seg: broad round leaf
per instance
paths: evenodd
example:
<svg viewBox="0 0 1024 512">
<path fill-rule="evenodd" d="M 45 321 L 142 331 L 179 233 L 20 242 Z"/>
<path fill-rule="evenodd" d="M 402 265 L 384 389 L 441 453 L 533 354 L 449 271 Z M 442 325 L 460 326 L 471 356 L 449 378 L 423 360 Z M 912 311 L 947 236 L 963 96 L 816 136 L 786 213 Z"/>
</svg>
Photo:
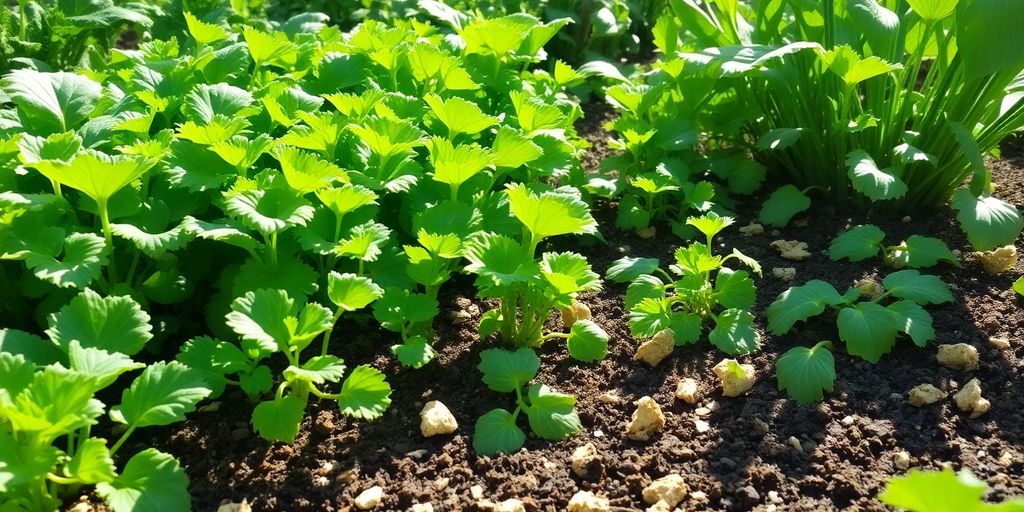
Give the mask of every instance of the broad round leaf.
<svg viewBox="0 0 1024 512">
<path fill-rule="evenodd" d="M 403 366 L 414 368 L 420 368 L 431 361 L 436 356 L 436 352 L 423 336 L 416 336 L 407 340 L 403 343 L 394 345 L 391 348 L 392 352 Z"/>
<path fill-rule="evenodd" d="M 831 342 L 822 342 L 811 348 L 801 347 L 792 348 L 782 355 L 776 363 L 778 386 L 780 390 L 785 390 L 791 398 L 799 404 L 805 406 L 822 400 L 824 392 L 833 392 L 836 375 L 834 358 L 830 350 Z"/>
<path fill-rule="evenodd" d="M 540 367 L 540 359 L 533 350 L 524 347 L 514 351 L 499 349 L 487 349 L 480 353 L 481 361 L 477 368 L 483 373 L 483 382 L 491 389 L 498 392 L 509 393 L 521 388 L 535 377 Z"/>
<path fill-rule="evenodd" d="M 525 408 L 532 431 L 541 438 L 556 441 L 563 440 L 580 432 L 582 428 L 579 418 L 575 410 L 576 398 L 570 395 L 559 393 L 542 384 L 530 385 L 527 391 L 527 395 L 530 406 Z"/>
<path fill-rule="evenodd" d="M 779 335 L 786 333 L 798 322 L 818 315 L 824 312 L 826 306 L 840 304 L 844 302 L 843 298 L 830 283 L 818 280 L 812 280 L 801 286 L 793 287 L 780 294 L 778 298 L 770 305 L 766 312 L 769 323 L 768 328 L 772 334 Z"/>
<path fill-rule="evenodd" d="M 78 340 L 82 347 L 98 348 L 110 352 L 119 352 L 130 356 L 138 353 L 152 337 L 149 315 L 130 296 L 103 297 L 89 289 L 86 289 L 48 319 L 49 328 L 46 332 L 51 339 L 66 350 L 72 340 Z"/>
<path fill-rule="evenodd" d="M 831 243 L 828 251 L 830 259 L 837 261 L 844 258 L 854 262 L 861 261 L 877 255 L 881 248 L 881 244 L 885 237 L 885 233 L 876 226 L 868 224 L 855 226 L 834 238 Z"/>
<path fill-rule="evenodd" d="M 112 419 L 133 427 L 160 426 L 182 421 L 187 413 L 194 411 L 197 403 L 209 395 L 211 391 L 206 385 L 201 373 L 175 361 L 169 363 L 159 362 L 148 366 L 143 372 L 122 395 L 122 403 L 110 411 Z"/>
<path fill-rule="evenodd" d="M 142 510 L 189 510 L 192 506 L 188 490 L 188 478 L 176 459 L 170 455 L 150 448 L 136 454 L 129 460 L 121 474 L 111 483 L 99 483 L 96 487 L 97 494 L 116 512 L 132 512 Z"/>
<path fill-rule="evenodd" d="M 770 226 L 783 227 L 797 214 L 806 210 L 811 207 L 811 200 L 801 191 L 793 185 L 784 185 L 773 192 L 763 204 L 759 216 L 761 222 Z"/>
<path fill-rule="evenodd" d="M 567 346 L 570 354 L 574 359 L 585 362 L 595 362 L 604 358 L 608 351 L 608 334 L 592 320 L 577 320 L 572 326 L 567 342 Z"/>
<path fill-rule="evenodd" d="M 739 309 L 727 309 L 718 315 L 716 319 L 716 325 L 709 335 L 710 342 L 728 355 L 741 355 L 756 352 L 760 347 L 760 337 L 753 325 L 754 318 L 748 311 Z"/>
<path fill-rule="evenodd" d="M 333 271 L 328 274 L 328 296 L 335 305 L 346 311 L 354 311 L 365 307 L 383 295 L 384 291 L 369 278 L 349 273 L 343 274 Z"/>
<path fill-rule="evenodd" d="M 518 450 L 524 445 L 526 436 L 520 428 L 515 424 L 515 417 L 504 409 L 494 409 L 485 414 L 478 419 L 474 427 L 473 446 L 478 455 L 494 455 L 498 453 L 512 453 Z"/>
<path fill-rule="evenodd" d="M 340 391 L 338 401 L 341 412 L 348 416 L 361 419 L 375 419 L 381 416 L 391 403 L 390 397 L 392 390 L 390 386 L 386 381 L 385 375 L 373 368 L 366 365 L 362 365 L 355 368 L 345 380 Z"/>
<path fill-rule="evenodd" d="M 890 294 L 898 298 L 911 300 L 922 305 L 943 303 L 952 301 L 953 297 L 948 287 L 940 278 L 930 275 L 923 275 L 915 270 L 904 270 L 889 274 L 883 281 L 883 285 Z"/>
<path fill-rule="evenodd" d="M 895 338 L 900 326 L 894 313 L 877 303 L 865 302 L 841 310 L 838 316 L 837 324 L 840 338 L 847 344 L 847 349 L 850 354 L 858 356 L 872 363 L 877 363 L 881 356 L 891 350 L 895 343 Z"/>
</svg>

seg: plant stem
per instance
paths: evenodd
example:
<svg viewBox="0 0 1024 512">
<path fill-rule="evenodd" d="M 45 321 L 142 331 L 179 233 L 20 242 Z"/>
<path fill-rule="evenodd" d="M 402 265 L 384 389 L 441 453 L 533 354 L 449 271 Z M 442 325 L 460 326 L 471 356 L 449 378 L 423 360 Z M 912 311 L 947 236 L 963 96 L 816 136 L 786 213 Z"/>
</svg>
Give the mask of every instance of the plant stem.
<svg viewBox="0 0 1024 512">
<path fill-rule="evenodd" d="M 115 261 L 115 253 L 112 238 L 112 233 L 110 225 L 107 200 L 96 200 L 97 210 L 100 217 L 103 232 L 107 248 L 110 252 L 108 258 L 108 273 L 111 287 L 118 283 L 117 268 Z"/>
</svg>

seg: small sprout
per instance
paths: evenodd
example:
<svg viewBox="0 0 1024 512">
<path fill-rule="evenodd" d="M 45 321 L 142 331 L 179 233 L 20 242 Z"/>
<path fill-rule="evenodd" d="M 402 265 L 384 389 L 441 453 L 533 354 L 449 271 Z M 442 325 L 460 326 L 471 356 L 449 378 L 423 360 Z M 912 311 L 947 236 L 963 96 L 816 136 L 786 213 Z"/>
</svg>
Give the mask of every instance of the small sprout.
<svg viewBox="0 0 1024 512">
<path fill-rule="evenodd" d="M 632 415 L 630 422 L 627 425 L 627 437 L 636 441 L 647 441 L 652 435 L 661 431 L 665 425 L 665 417 L 659 406 L 651 397 L 645 396 L 640 399 L 636 402 L 637 408 Z"/>
<path fill-rule="evenodd" d="M 915 407 L 920 407 L 933 404 L 938 402 L 946 397 L 946 393 L 931 384 L 926 383 L 913 387 L 908 393 L 907 403 Z"/>
<path fill-rule="evenodd" d="M 991 405 L 990 401 L 982 397 L 982 392 L 979 379 L 973 378 L 965 385 L 963 389 L 954 395 L 954 400 L 961 411 L 970 413 L 970 418 L 974 419 L 984 414 L 990 409 Z"/>
<path fill-rule="evenodd" d="M 797 261 L 802 261 L 808 259 L 812 254 L 807 251 L 808 245 L 807 243 L 794 240 L 776 240 L 769 245 L 778 250 L 782 258 Z"/>
<path fill-rule="evenodd" d="M 714 372 L 721 382 L 724 396 L 734 397 L 739 396 L 751 389 L 756 381 L 756 375 L 753 365 L 747 364 L 740 364 L 734 359 L 724 359 L 713 368 Z"/>
<path fill-rule="evenodd" d="M 977 349 L 971 345 L 964 343 L 942 345 L 938 346 L 937 359 L 940 364 L 948 368 L 961 371 L 973 371 L 978 369 L 979 361 L 979 355 Z"/>
<path fill-rule="evenodd" d="M 634 356 L 634 360 L 641 361 L 655 368 L 662 361 L 671 354 L 675 346 L 674 339 L 674 332 L 670 329 L 665 329 L 658 332 L 655 336 L 641 344 L 637 349 Z"/>
<path fill-rule="evenodd" d="M 686 496 L 688 492 L 688 488 L 683 477 L 678 474 L 669 474 L 654 481 L 643 489 L 642 493 L 644 501 L 650 505 L 655 505 L 662 502 L 667 506 L 667 510 L 670 510 L 677 506 Z"/>
</svg>

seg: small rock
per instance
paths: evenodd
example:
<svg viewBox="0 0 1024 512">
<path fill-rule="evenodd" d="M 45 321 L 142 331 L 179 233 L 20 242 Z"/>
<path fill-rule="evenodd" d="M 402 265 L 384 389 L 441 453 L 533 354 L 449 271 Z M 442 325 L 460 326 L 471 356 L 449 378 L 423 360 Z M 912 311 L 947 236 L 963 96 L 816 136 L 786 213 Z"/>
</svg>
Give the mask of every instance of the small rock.
<svg viewBox="0 0 1024 512">
<path fill-rule="evenodd" d="M 361 510 L 369 510 L 374 508 L 382 502 L 383 494 L 383 489 L 379 486 L 374 486 L 365 490 L 356 497 L 353 502 L 356 507 Z"/>
<path fill-rule="evenodd" d="M 544 468 L 550 470 L 554 470 L 558 468 L 558 464 L 555 463 L 551 461 L 545 457 L 541 457 L 540 460 Z"/>
<path fill-rule="evenodd" d="M 787 439 L 787 444 L 793 448 L 798 451 L 803 452 L 803 448 L 804 448 L 799 439 L 794 436 L 792 436 Z"/>
<path fill-rule="evenodd" d="M 471 497 L 476 500 L 479 500 L 483 498 L 483 487 L 479 485 L 474 485 L 470 487 Z"/>
<path fill-rule="evenodd" d="M 570 307 L 564 308 L 561 309 L 562 322 L 565 329 L 569 329 L 574 325 L 577 320 L 592 320 L 592 313 L 587 305 L 579 302 L 574 301 Z"/>
<path fill-rule="evenodd" d="M 674 338 L 674 332 L 669 329 L 665 329 L 655 334 L 651 339 L 644 342 L 638 347 L 634 356 L 634 360 L 641 361 L 655 368 L 659 363 L 672 353 L 675 345 Z"/>
<path fill-rule="evenodd" d="M 410 510 L 410 512 L 434 512 L 434 506 L 430 503 L 418 503 L 414 504 Z"/>
<path fill-rule="evenodd" d="M 607 498 L 600 497 L 589 491 L 579 491 L 571 498 L 567 508 L 567 512 L 605 512 L 610 511 L 610 504 Z"/>
<path fill-rule="evenodd" d="M 431 437 L 435 435 L 445 435 L 453 433 L 457 430 L 458 426 L 456 419 L 445 405 L 439 401 L 433 400 L 426 403 L 420 413 L 421 421 L 420 427 L 423 437 Z"/>
<path fill-rule="evenodd" d="M 755 235 L 759 235 L 764 234 L 765 230 L 763 225 L 752 221 L 749 225 L 738 228 L 739 232 L 743 234 L 748 236 Z"/>
<path fill-rule="evenodd" d="M 955 370 L 966 371 L 973 371 L 978 369 L 979 361 L 979 355 L 977 349 L 971 345 L 964 343 L 941 345 L 938 347 L 937 358 L 938 362 L 942 365 Z"/>
<path fill-rule="evenodd" d="M 870 278 L 866 278 L 858 281 L 854 284 L 854 287 L 863 294 L 868 297 L 873 299 L 878 297 L 884 293 L 884 287 L 877 281 Z"/>
<path fill-rule="evenodd" d="M 421 459 L 429 453 L 427 449 L 419 449 L 406 453 L 406 457 L 414 459 Z"/>
<path fill-rule="evenodd" d="M 691 378 L 685 378 L 680 380 L 677 386 L 675 393 L 676 398 L 684 401 L 689 404 L 695 404 L 698 400 L 698 384 L 696 380 Z"/>
<path fill-rule="evenodd" d="M 916 386 L 909 391 L 907 400 L 908 404 L 916 407 L 920 407 L 933 404 L 945 398 L 946 394 L 941 390 L 930 384 L 927 383 Z"/>
<path fill-rule="evenodd" d="M 654 481 L 642 490 L 643 500 L 650 505 L 654 505 L 660 502 L 664 502 L 670 510 L 678 504 L 686 497 L 688 489 L 682 476 L 678 474 L 670 474 Z"/>
<path fill-rule="evenodd" d="M 575 449 L 571 457 L 571 465 L 573 473 L 582 478 L 594 477 L 599 476 L 603 471 L 603 458 L 593 443 L 588 443 Z"/>
<path fill-rule="evenodd" d="M 784 281 L 792 281 L 796 276 L 796 269 L 793 267 L 775 267 L 772 271 L 773 276 Z"/>
<path fill-rule="evenodd" d="M 800 261 L 808 259 L 812 254 L 807 251 L 808 245 L 807 243 L 794 240 L 775 240 L 770 245 L 779 251 L 782 258 L 791 260 Z"/>
<path fill-rule="evenodd" d="M 217 512 L 251 512 L 252 510 L 251 506 L 248 504 L 247 500 L 243 499 L 243 501 L 239 503 L 233 502 L 229 502 L 223 503 L 218 507 Z M 80 510 L 75 512 L 81 512 Z M 91 510 L 91 507 L 88 509 Z"/>
<path fill-rule="evenodd" d="M 601 394 L 596 398 L 601 402 L 607 404 L 617 404 L 622 400 L 617 391 L 618 390 L 612 390 Z"/>
<path fill-rule="evenodd" d="M 736 494 L 739 499 L 748 503 L 756 503 L 760 502 L 761 498 L 759 492 L 751 486 L 745 486 L 737 489 Z"/>
<path fill-rule="evenodd" d="M 759 418 L 754 418 L 753 423 L 753 429 L 756 434 L 760 436 L 766 435 L 770 430 L 770 426 L 764 421 Z"/>
<path fill-rule="evenodd" d="M 672 512 L 672 507 L 667 504 L 667 503 L 663 501 L 659 501 L 654 504 L 646 509 L 645 512 Z"/>
<path fill-rule="evenodd" d="M 781 504 L 785 501 L 779 496 L 778 492 L 773 490 L 768 492 L 767 495 L 768 501 L 774 504 Z"/>
<path fill-rule="evenodd" d="M 893 455 L 893 463 L 896 468 L 900 470 L 907 470 L 909 467 L 911 462 L 911 458 L 909 453 L 905 451 L 900 451 Z"/>
<path fill-rule="evenodd" d="M 704 433 L 710 431 L 710 425 L 707 421 L 696 419 L 692 421 L 694 422 L 695 430 L 699 433 Z"/>
<path fill-rule="evenodd" d="M 476 503 L 479 510 L 486 512 L 527 512 L 524 504 L 521 500 L 512 498 L 514 499 L 508 499 L 499 503 L 495 503 L 489 500 L 480 500 Z"/>
<path fill-rule="evenodd" d="M 690 500 L 691 501 L 698 504 L 708 503 L 708 498 L 706 493 L 702 491 L 695 491 L 689 494 Z"/>
<path fill-rule="evenodd" d="M 468 311 L 462 310 L 456 310 L 449 313 L 449 320 L 455 325 L 459 325 L 471 322 L 472 320 L 472 315 Z"/>
<path fill-rule="evenodd" d="M 998 462 L 1002 467 L 1008 467 L 1013 465 L 1015 456 L 1014 456 L 1013 452 L 1006 451 L 999 457 Z"/>
<path fill-rule="evenodd" d="M 986 399 L 982 397 L 982 392 L 979 379 L 974 378 L 965 385 L 961 391 L 954 395 L 954 399 L 957 405 L 962 411 L 970 413 L 970 418 L 977 418 L 989 410 L 992 404 Z"/>
<path fill-rule="evenodd" d="M 602 430 L 598 429 L 593 432 L 593 436 L 596 438 L 600 438 L 604 436 L 604 434 Z"/>
<path fill-rule="evenodd" d="M 641 398 L 636 402 L 637 408 L 632 415 L 630 422 L 627 425 L 627 437 L 636 441 L 647 441 L 651 435 L 661 431 L 665 425 L 665 417 L 658 404 L 649 395 Z"/>
<path fill-rule="evenodd" d="M 637 230 L 637 234 L 640 238 L 649 239 L 653 238 L 656 234 L 656 229 L 653 225 L 649 227 L 640 229 Z"/>
<path fill-rule="evenodd" d="M 739 396 L 752 388 L 756 381 L 755 369 L 752 364 L 740 364 L 734 359 L 724 359 L 713 367 L 714 372 L 721 382 L 724 395 L 732 397 Z"/>
<path fill-rule="evenodd" d="M 990 337 L 988 341 L 991 346 L 999 350 L 1005 350 L 1010 348 L 1010 343 L 1008 337 Z"/>
<path fill-rule="evenodd" d="M 1017 251 L 1015 245 L 1007 245 L 991 251 L 976 253 L 985 271 L 994 275 L 1004 272 L 1012 268 L 1017 262 Z"/>
<path fill-rule="evenodd" d="M 909 216 L 905 216 L 902 218 L 902 222 L 905 223 L 910 223 L 912 220 L 913 219 Z"/>
<path fill-rule="evenodd" d="M 92 506 L 88 502 L 80 501 L 68 509 L 67 512 L 93 512 L 94 510 Z M 217 510 L 220 512 L 220 509 Z"/>
<path fill-rule="evenodd" d="M 435 491 L 440 492 L 446 489 L 450 482 L 450 478 L 446 477 L 442 477 L 434 480 L 434 487 Z"/>
<path fill-rule="evenodd" d="M 848 426 L 852 425 L 855 421 L 854 417 L 852 416 L 845 416 L 841 421 L 842 424 Z"/>
<path fill-rule="evenodd" d="M 313 479 L 313 486 L 321 488 L 329 485 L 331 481 L 325 476 L 318 476 Z"/>
</svg>

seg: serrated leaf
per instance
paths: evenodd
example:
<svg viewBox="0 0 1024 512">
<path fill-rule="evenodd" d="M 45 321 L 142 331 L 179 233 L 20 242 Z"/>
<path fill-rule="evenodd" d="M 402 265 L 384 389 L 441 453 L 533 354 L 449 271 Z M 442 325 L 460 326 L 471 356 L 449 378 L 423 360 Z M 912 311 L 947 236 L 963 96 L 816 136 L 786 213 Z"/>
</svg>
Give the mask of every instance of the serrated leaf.
<svg viewBox="0 0 1024 512">
<path fill-rule="evenodd" d="M 830 350 L 831 342 L 822 342 L 811 348 L 801 347 L 796 347 L 789 350 L 780 357 L 776 364 L 778 385 L 780 391 L 785 390 L 791 398 L 799 404 L 806 406 L 822 400 L 825 392 L 833 392 L 836 377 L 834 357 Z"/>
<path fill-rule="evenodd" d="M 306 152 L 290 146 L 278 151 L 272 152 L 281 164 L 282 173 L 289 187 L 301 195 L 327 188 L 338 181 L 347 181 L 347 174 L 338 166 L 319 157 L 312 153 Z"/>
<path fill-rule="evenodd" d="M 714 295 L 719 304 L 726 308 L 748 309 L 753 305 L 756 299 L 756 288 L 746 271 L 733 271 L 727 268 L 721 268 L 716 277 L 714 285 Z"/>
<path fill-rule="evenodd" d="M 889 305 L 887 309 L 893 313 L 896 317 L 898 322 L 900 331 L 910 336 L 915 345 L 921 347 L 925 347 L 935 336 L 931 315 L 915 302 L 910 300 L 902 300 Z"/>
<path fill-rule="evenodd" d="M 141 510 L 188 510 L 192 506 L 188 490 L 188 479 L 177 460 L 171 455 L 150 448 L 136 454 L 129 460 L 121 474 L 111 483 L 97 483 L 96 491 L 115 512 L 129 512 Z"/>
<path fill-rule="evenodd" d="M 102 482 L 113 482 L 117 476 L 115 466 L 105 440 L 98 438 L 87 438 L 80 443 L 72 458 L 68 461 L 65 467 L 68 473 L 69 477 L 85 484 L 96 484 Z"/>
<path fill-rule="evenodd" d="M 83 76 L 66 72 L 44 73 L 29 69 L 18 69 L 4 76 L 2 88 L 16 106 L 25 125 L 37 134 L 49 134 L 73 130 L 86 121 L 90 113 L 102 96 L 103 90 L 99 84 Z"/>
<path fill-rule="evenodd" d="M 328 285 L 327 292 L 329 297 L 334 304 L 345 311 L 353 311 L 364 308 L 382 296 L 385 292 L 369 278 L 349 273 L 342 274 L 332 270 L 328 275 Z"/>
<path fill-rule="evenodd" d="M 478 105 L 470 101 L 457 97 L 443 99 L 435 94 L 428 94 L 424 98 L 427 104 L 440 121 L 448 128 L 448 137 L 453 139 L 460 134 L 467 134 L 472 135 L 480 132 L 498 123 L 498 118 L 484 114 Z"/>
<path fill-rule="evenodd" d="M 958 265 L 958 261 L 956 257 L 944 242 L 936 238 L 912 235 L 904 242 L 905 262 L 906 266 L 913 268 L 922 268 L 934 266 L 943 261 Z"/>
<path fill-rule="evenodd" d="M 671 328 L 672 313 L 670 301 L 660 296 L 644 298 L 629 310 L 629 323 L 631 334 L 637 337 L 649 337 L 666 328 Z"/>
<path fill-rule="evenodd" d="M 480 417 L 475 424 L 473 438 L 473 447 L 478 455 L 494 455 L 498 453 L 512 453 L 520 449 L 525 442 L 526 436 L 520 428 L 515 424 L 515 417 L 504 409 L 494 409 Z"/>
<path fill-rule="evenodd" d="M 189 32 L 198 44 L 200 46 L 206 46 L 210 44 L 228 38 L 227 32 L 222 26 L 218 25 L 210 24 L 200 20 L 190 12 L 183 12 Z"/>
<path fill-rule="evenodd" d="M 786 185 L 773 192 L 763 204 L 759 216 L 761 222 L 770 226 L 783 227 L 797 214 L 806 210 L 811 207 L 811 200 L 802 192 L 794 186 Z"/>
<path fill-rule="evenodd" d="M 247 117 L 261 111 L 258 107 L 254 108 L 250 107 L 256 101 L 248 91 L 225 83 L 209 84 L 199 83 L 185 97 L 181 109 L 182 115 L 188 120 L 204 124 L 210 124 L 216 115 L 222 115 L 228 117 Z"/>
<path fill-rule="evenodd" d="M 911 512 L 1017 512 L 1024 509 L 1024 500 L 1019 498 L 1011 499 L 1000 504 L 988 504 L 984 499 L 988 486 L 965 470 L 956 475 L 951 468 L 938 471 L 911 470 L 907 475 L 891 479 L 879 498 L 884 503 Z"/>
<path fill-rule="evenodd" d="M 709 335 L 710 342 L 728 355 L 741 355 L 756 352 L 760 347 L 760 337 L 753 325 L 754 318 L 748 311 L 739 309 L 726 309 L 716 317 L 716 325 Z"/>
<path fill-rule="evenodd" d="M 1000 246 L 1012 244 L 1019 236 L 1024 226 L 1024 220 L 1017 209 L 1012 205 L 988 195 L 976 197 L 966 189 L 961 189 L 954 194 L 951 205 L 953 209 L 957 210 L 957 220 L 966 234 L 972 246 L 979 251 L 988 251 Z"/>
<path fill-rule="evenodd" d="M 86 289 L 48 319 L 49 328 L 46 332 L 51 339 L 66 350 L 72 340 L 76 340 L 84 347 L 92 347 L 112 352 L 119 352 L 130 356 L 138 353 L 152 337 L 149 315 L 130 296 L 102 297 L 90 289 Z"/>
<path fill-rule="evenodd" d="M 557 294 L 565 296 L 574 296 L 579 293 L 587 291 L 596 291 L 601 289 L 600 277 L 593 272 L 586 258 L 580 254 L 569 252 L 557 253 L 549 252 L 542 255 L 540 267 L 544 277 L 554 288 Z"/>
<path fill-rule="evenodd" d="M 315 210 L 303 197 L 288 190 L 273 188 L 268 190 L 247 190 L 231 196 L 225 203 L 227 212 L 237 217 L 248 227 L 266 235 L 277 233 L 293 226 L 305 226 L 312 218 Z"/>
<path fill-rule="evenodd" d="M 401 331 L 404 324 L 411 323 L 425 322 L 434 318 L 438 313 L 438 304 L 436 300 L 424 294 L 412 293 L 407 289 L 389 288 L 373 305 L 373 311 L 374 317 L 384 328 L 395 331 Z"/>
<path fill-rule="evenodd" d="M 611 264 L 606 273 L 606 279 L 616 282 L 630 282 L 645 274 L 651 274 L 659 267 L 660 263 L 658 259 L 652 258 L 635 258 L 626 256 L 615 261 Z"/>
<path fill-rule="evenodd" d="M 835 261 L 845 258 L 855 262 L 861 261 L 877 255 L 881 248 L 881 244 L 885 237 L 885 233 L 876 226 L 868 224 L 855 226 L 835 237 L 832 241 L 829 248 L 829 258 Z"/>
<path fill-rule="evenodd" d="M 847 155 L 846 164 L 849 169 L 849 175 L 854 189 L 868 197 L 873 201 L 896 199 L 904 196 L 908 189 L 906 184 L 898 177 L 893 174 L 887 169 L 880 169 L 870 155 L 862 150 L 854 150 Z"/>
<path fill-rule="evenodd" d="M 881 356 L 891 350 L 895 343 L 895 338 L 900 326 L 894 313 L 879 304 L 870 302 L 864 302 L 841 310 L 838 316 L 837 324 L 840 338 L 847 344 L 847 351 L 852 355 L 856 355 L 872 363 L 877 363 Z"/>
<path fill-rule="evenodd" d="M 150 364 L 122 395 L 122 403 L 111 410 L 111 418 L 132 428 L 151 426 L 162 426 L 184 420 L 186 414 L 195 410 L 195 405 L 211 393 L 200 373 L 176 361 Z"/>
<path fill-rule="evenodd" d="M 41 480 L 55 467 L 60 456 L 60 452 L 53 446 L 32 447 L 24 443 L 19 443 L 6 428 L 0 430 L 0 492 L 4 492 L 6 498 L 8 489 L 22 488 L 28 484 Z"/>
<path fill-rule="evenodd" d="M 689 217 L 686 222 L 687 224 L 695 227 L 709 239 L 727 227 L 733 224 L 734 219 L 730 217 L 723 217 L 718 215 L 713 212 L 709 212 L 701 217 Z"/>
<path fill-rule="evenodd" d="M 343 360 L 335 356 L 327 355 L 325 356 L 318 356 L 311 358 L 300 367 L 290 366 L 287 368 L 282 373 L 286 380 L 293 380 L 297 379 L 304 380 L 318 384 L 323 384 L 327 382 L 339 382 L 344 375 L 345 367 Z"/>
<path fill-rule="evenodd" d="M 480 353 L 481 361 L 477 368 L 483 373 L 483 382 L 493 391 L 509 393 L 521 388 L 535 377 L 540 367 L 540 360 L 534 351 L 524 347 L 514 351 L 499 349 L 487 349 Z"/>
<path fill-rule="evenodd" d="M 772 334 L 779 335 L 786 333 L 798 322 L 818 315 L 824 312 L 826 306 L 840 305 L 846 301 L 831 284 L 820 280 L 812 280 L 801 286 L 793 287 L 780 294 L 776 300 L 767 308 L 766 315 L 769 321 L 768 329 Z"/>
<path fill-rule="evenodd" d="M 94 379 L 94 390 L 99 390 L 111 385 L 122 373 L 145 367 L 145 363 L 137 363 L 123 354 L 116 352 L 111 353 L 106 351 L 94 348 L 82 348 L 77 340 L 72 340 L 67 352 L 70 369 Z"/>
<path fill-rule="evenodd" d="M 911 300 L 922 305 L 943 303 L 952 301 L 953 297 L 948 287 L 940 278 L 930 275 L 923 275 L 915 270 L 904 270 L 889 274 L 883 281 L 883 285 L 890 294 L 898 298 Z"/>
<path fill-rule="evenodd" d="M 578 320 L 572 325 L 567 342 L 568 351 L 574 359 L 585 362 L 596 362 L 607 356 L 609 336 L 601 327 L 591 320 Z"/>
<path fill-rule="evenodd" d="M 511 211 L 532 234 L 535 242 L 551 236 L 567 234 L 596 234 L 598 225 L 591 215 L 588 206 L 577 196 L 567 193 L 552 191 L 547 191 L 537 194 L 529 190 L 524 184 L 509 184 L 506 190 Z"/>
<path fill-rule="evenodd" d="M 399 344 L 393 345 L 391 348 L 392 352 L 403 366 L 414 368 L 421 368 L 436 357 L 436 352 L 423 336 L 415 336 Z"/>
<path fill-rule="evenodd" d="M 293 442 L 299 431 L 306 407 L 306 401 L 294 395 L 286 395 L 281 398 L 259 403 L 253 410 L 251 422 L 256 433 L 268 441 L 276 441 L 289 443 Z"/>
<path fill-rule="evenodd" d="M 155 233 L 150 233 L 133 224 L 111 224 L 111 230 L 113 234 L 130 242 L 138 249 L 151 257 L 158 258 L 170 251 L 176 251 L 184 247 L 194 236 L 193 232 L 189 229 L 190 225 L 184 222 L 166 231 Z"/>
<path fill-rule="evenodd" d="M 427 145 L 429 156 L 429 160 L 433 167 L 432 177 L 436 181 L 457 187 L 482 171 L 491 163 L 493 158 L 490 151 L 476 144 L 454 144 L 444 137 L 432 137 Z"/>
<path fill-rule="evenodd" d="M 543 149 L 520 131 L 507 125 L 503 125 L 498 128 L 496 137 L 492 145 L 493 164 L 497 167 L 516 168 L 536 160 L 543 155 Z"/>
<path fill-rule="evenodd" d="M 338 403 L 342 414 L 356 418 L 370 420 L 380 417 L 391 403 L 390 397 L 392 390 L 383 373 L 367 365 L 362 365 L 355 368 L 345 380 L 339 393 Z"/>
<path fill-rule="evenodd" d="M 100 204 L 105 204 L 117 192 L 139 178 L 157 163 L 151 159 L 108 155 L 92 149 L 77 154 L 71 161 L 49 160 L 37 162 L 30 165 L 51 180 L 79 191 Z"/>
<path fill-rule="evenodd" d="M 536 435 L 544 439 L 560 441 L 578 433 L 583 429 L 575 409 L 576 400 L 573 396 L 557 392 L 543 384 L 535 384 L 528 387 L 526 395 L 529 402 L 529 406 L 526 411 L 531 429 Z"/>
<path fill-rule="evenodd" d="M 375 261 L 381 253 L 381 248 L 388 242 L 391 231 L 386 225 L 371 221 L 355 227 L 349 232 L 349 237 L 339 243 L 335 250 L 336 254 L 368 262 Z"/>
<path fill-rule="evenodd" d="M 100 277 L 104 266 L 108 263 L 107 248 L 105 239 L 91 233 L 71 233 L 63 242 L 62 254 L 31 251 L 25 255 L 25 264 L 38 278 L 64 288 L 84 288 Z"/>
</svg>

